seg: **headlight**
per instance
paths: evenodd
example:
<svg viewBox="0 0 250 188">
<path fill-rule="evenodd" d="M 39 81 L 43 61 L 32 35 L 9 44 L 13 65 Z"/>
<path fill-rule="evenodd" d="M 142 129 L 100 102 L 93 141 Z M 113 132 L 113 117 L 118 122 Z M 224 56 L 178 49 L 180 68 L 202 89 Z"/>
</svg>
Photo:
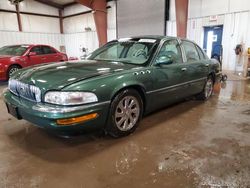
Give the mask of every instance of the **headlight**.
<svg viewBox="0 0 250 188">
<path fill-rule="evenodd" d="M 99 101 L 98 100 L 97 97 L 94 93 L 88 92 L 59 92 L 56 91 L 52 92 L 47 92 L 45 95 L 45 102 L 53 104 L 64 105 L 77 105 L 90 103 Z"/>
</svg>

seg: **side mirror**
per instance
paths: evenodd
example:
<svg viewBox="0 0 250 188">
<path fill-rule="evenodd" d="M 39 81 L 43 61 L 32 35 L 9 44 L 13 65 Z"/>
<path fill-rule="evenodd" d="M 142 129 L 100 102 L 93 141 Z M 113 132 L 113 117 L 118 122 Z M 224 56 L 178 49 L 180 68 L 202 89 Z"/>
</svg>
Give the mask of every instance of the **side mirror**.
<svg viewBox="0 0 250 188">
<path fill-rule="evenodd" d="M 29 52 L 28 56 L 34 56 L 38 54 L 35 52 Z"/>
<path fill-rule="evenodd" d="M 158 58 L 157 57 L 156 64 L 161 65 L 161 64 L 166 65 L 172 64 L 173 63 L 173 59 L 170 57 L 166 56 L 162 56 Z"/>
</svg>

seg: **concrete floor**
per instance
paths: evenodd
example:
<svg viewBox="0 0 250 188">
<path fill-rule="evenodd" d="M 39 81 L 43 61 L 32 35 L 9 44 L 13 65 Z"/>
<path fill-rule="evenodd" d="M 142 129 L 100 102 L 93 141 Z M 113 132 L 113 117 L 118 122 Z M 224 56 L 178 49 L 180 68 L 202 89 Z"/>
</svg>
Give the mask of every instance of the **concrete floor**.
<svg viewBox="0 0 250 188">
<path fill-rule="evenodd" d="M 4 105 L 1 100 L 0 110 L 0 187 L 13 188 L 47 187 L 74 188 L 125 188 L 155 187 L 159 188 L 166 187 L 174 188 L 187 187 L 216 188 L 220 187 L 227 188 L 243 188 L 250 187 L 250 81 L 229 80 L 221 89 L 217 88 L 211 100 L 204 102 L 192 100 L 175 105 L 145 117 L 134 134 L 120 139 L 113 139 L 103 136 L 86 135 L 67 139 L 59 138 L 49 134 L 33 126 L 25 121 L 19 121 L 8 115 Z M 1 91 L 7 85 L 1 84 Z"/>
</svg>

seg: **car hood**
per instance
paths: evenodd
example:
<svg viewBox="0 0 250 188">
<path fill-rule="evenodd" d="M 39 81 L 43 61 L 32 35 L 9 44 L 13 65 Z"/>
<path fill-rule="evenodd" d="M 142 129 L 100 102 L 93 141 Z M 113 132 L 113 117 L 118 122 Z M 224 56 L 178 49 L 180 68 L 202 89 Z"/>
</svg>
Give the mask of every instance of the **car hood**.
<svg viewBox="0 0 250 188">
<path fill-rule="evenodd" d="M 24 83 L 30 84 L 38 86 L 41 90 L 59 90 L 69 85 L 86 79 L 110 74 L 121 71 L 127 70 L 135 67 L 135 65 L 126 64 L 115 62 L 99 61 L 85 60 L 87 61 L 75 62 L 67 62 L 47 64 L 32 67 L 28 69 L 22 70 L 16 74 L 13 78 L 18 80 Z"/>
</svg>

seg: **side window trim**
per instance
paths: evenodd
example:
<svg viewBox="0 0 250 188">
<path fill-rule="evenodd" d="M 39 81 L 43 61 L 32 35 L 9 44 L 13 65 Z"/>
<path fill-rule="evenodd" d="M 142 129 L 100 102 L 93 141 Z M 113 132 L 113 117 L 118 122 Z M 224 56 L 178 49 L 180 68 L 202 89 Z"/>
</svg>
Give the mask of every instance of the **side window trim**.
<svg viewBox="0 0 250 188">
<path fill-rule="evenodd" d="M 200 58 L 200 60 L 204 60 L 205 58 L 203 53 L 199 47 L 199 46 L 195 44 L 196 49 L 198 52 L 198 54 Z M 202 58 L 201 56 L 202 54 Z"/>
</svg>

